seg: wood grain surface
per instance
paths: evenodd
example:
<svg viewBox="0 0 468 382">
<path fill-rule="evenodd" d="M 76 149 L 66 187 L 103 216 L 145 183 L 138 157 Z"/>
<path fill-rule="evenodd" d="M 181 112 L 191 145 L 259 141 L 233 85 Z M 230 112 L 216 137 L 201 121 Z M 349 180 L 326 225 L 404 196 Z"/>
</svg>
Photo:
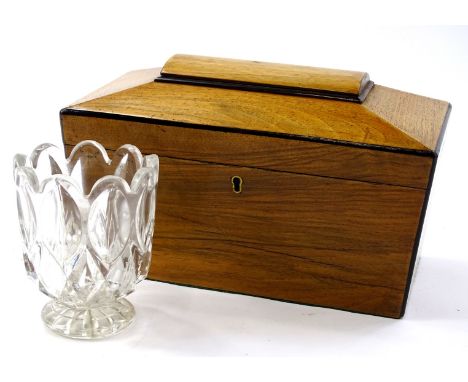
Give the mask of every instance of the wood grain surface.
<svg viewBox="0 0 468 382">
<path fill-rule="evenodd" d="M 140 122 L 112 119 L 112 114 L 107 118 L 100 118 L 90 115 L 75 115 L 64 112 L 61 117 L 62 121 L 64 142 L 73 146 L 84 139 L 94 139 L 100 142 L 107 148 L 114 150 L 126 143 L 134 144 L 144 153 L 154 153 L 168 157 L 267 169 L 281 171 L 398 185 L 426 189 L 433 160 L 431 156 L 421 156 L 338 145 L 279 138 L 174 126 L 166 126 L 149 122 Z"/>
<path fill-rule="evenodd" d="M 161 68 L 150 68 L 152 69 L 147 69 L 132 71 L 125 74 L 113 81 L 92 92 L 86 96 L 72 103 L 71 106 L 77 104 L 81 103 L 115 93 L 147 83 L 152 82 L 159 74 Z"/>
<path fill-rule="evenodd" d="M 158 82 L 152 80 L 157 69 L 133 73 L 114 82 L 61 112 L 62 134 L 67 151 L 80 140 L 96 139 L 111 151 L 126 143 L 135 144 L 145 153 L 160 154 L 160 171 L 156 228 L 150 278 L 163 281 L 398 318 L 403 314 L 434 166 L 450 108 L 448 103 L 375 85 L 362 104 L 335 100 Z M 242 179 L 242 192 L 236 193 L 231 183 L 232 176 Z M 286 78 L 282 65 L 271 68 L 272 77 Z M 231 63 L 248 76 L 252 64 Z M 224 75 L 217 62 L 209 65 L 206 70 Z M 299 68 L 287 81 L 305 79 Z"/>
<path fill-rule="evenodd" d="M 254 61 L 240 60 L 178 54 L 172 57 L 166 62 L 161 71 L 161 75 L 168 77 L 173 76 L 179 76 L 240 82 L 281 86 L 306 89 L 310 89 L 359 95 L 369 81 L 368 73 L 361 72 L 293 65 L 289 65 Z"/>
<path fill-rule="evenodd" d="M 400 187 L 273 172 L 262 170 L 200 163 L 162 157 L 161 162 L 156 229 L 154 239 L 154 256 L 149 277 L 152 279 L 293 301 L 393 317 L 401 316 L 405 288 L 425 191 Z M 243 190 L 240 195 L 233 192 L 230 179 L 234 174 L 243 178 Z"/>
<path fill-rule="evenodd" d="M 376 85 L 365 100 L 363 106 L 370 110 L 392 124 L 397 128 L 405 132 L 411 137 L 415 138 L 425 146 L 438 153 L 438 144 L 442 134 L 441 129 L 443 129 L 451 107 L 449 103 L 408 93 L 382 86 Z"/>
<path fill-rule="evenodd" d="M 305 175 L 281 173 L 243 167 L 236 167 L 160 157 L 160 170 L 153 255 L 149 278 L 162 281 L 361 312 L 397 318 L 402 314 L 406 284 L 425 191 L 403 187 L 333 179 Z M 240 176 L 244 182 L 241 194 L 232 191 L 231 176 Z M 67 154 L 74 146 L 66 146 Z M 111 158 L 114 151 L 108 150 Z"/>
<path fill-rule="evenodd" d="M 428 143 L 436 142 L 442 129 L 436 122 L 419 116 L 427 109 L 439 120 L 444 119 L 449 105 L 443 101 L 431 100 L 422 107 L 417 100 L 413 103 L 408 99 L 405 109 L 406 113 L 415 113 L 414 117 L 409 118 L 400 114 L 397 108 L 388 110 L 386 117 L 376 113 L 367 108 L 367 101 L 361 104 L 331 100 L 236 90 L 152 82 L 75 105 L 73 109 L 149 118 L 158 120 L 207 126 L 228 128 L 254 132 L 303 137 L 401 149 L 432 152 L 436 149 L 434 144 L 427 146 L 408 133 L 414 130 L 424 130 Z M 400 128 L 388 121 L 390 115 L 399 122 Z M 380 98 L 385 98 L 388 91 L 382 88 Z M 374 86 L 368 97 L 379 87 Z M 405 125 L 412 123 L 416 126 L 410 127 Z"/>
</svg>

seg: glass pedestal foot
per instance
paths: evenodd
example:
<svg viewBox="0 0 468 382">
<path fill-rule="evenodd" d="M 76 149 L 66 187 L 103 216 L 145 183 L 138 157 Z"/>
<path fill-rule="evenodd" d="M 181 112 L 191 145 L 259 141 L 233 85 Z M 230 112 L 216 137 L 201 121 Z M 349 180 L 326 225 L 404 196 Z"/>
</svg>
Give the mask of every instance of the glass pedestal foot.
<svg viewBox="0 0 468 382">
<path fill-rule="evenodd" d="M 121 299 L 104 306 L 85 308 L 71 308 L 53 300 L 46 304 L 42 311 L 42 318 L 47 327 L 59 334 L 66 337 L 81 339 L 97 339 L 113 335 L 118 333 L 130 325 L 133 321 L 135 313 L 133 305 L 127 299 Z"/>
</svg>

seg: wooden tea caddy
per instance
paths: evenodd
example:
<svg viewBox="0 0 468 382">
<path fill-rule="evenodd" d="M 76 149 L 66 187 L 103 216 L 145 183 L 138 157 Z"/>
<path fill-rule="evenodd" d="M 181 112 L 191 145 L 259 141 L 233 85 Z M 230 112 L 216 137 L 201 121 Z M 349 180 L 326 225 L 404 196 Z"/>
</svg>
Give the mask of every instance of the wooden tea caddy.
<svg viewBox="0 0 468 382">
<path fill-rule="evenodd" d="M 397 318 L 404 314 L 427 203 L 443 133 L 451 109 L 448 103 L 373 84 L 366 73 L 175 54 L 162 68 L 131 72 L 61 111 L 63 139 L 67 152 L 79 141 L 92 138 L 100 142 L 111 152 L 126 143 L 135 144 L 144 153 L 157 153 L 160 157 L 160 174 L 152 263 L 148 277 L 154 280 Z"/>
</svg>

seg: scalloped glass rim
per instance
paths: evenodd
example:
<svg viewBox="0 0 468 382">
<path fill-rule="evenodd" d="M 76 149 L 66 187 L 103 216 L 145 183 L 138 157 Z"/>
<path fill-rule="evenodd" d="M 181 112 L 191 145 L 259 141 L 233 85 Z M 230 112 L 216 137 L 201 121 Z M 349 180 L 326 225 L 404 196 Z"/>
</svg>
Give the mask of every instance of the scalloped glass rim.
<svg viewBox="0 0 468 382">
<path fill-rule="evenodd" d="M 14 180 L 16 188 L 19 224 L 23 241 L 23 260 L 28 275 L 39 284 L 39 290 L 53 299 L 42 310 L 42 319 L 47 326 L 58 334 L 74 338 L 100 338 L 118 333 L 131 323 L 135 314 L 132 304 L 125 299 L 147 275 L 151 261 L 159 167 L 159 157 L 154 154 L 145 156 L 133 145 L 123 145 L 114 152 L 111 160 L 103 146 L 96 141 L 86 140 L 77 144 L 67 158 L 57 146 L 47 143 L 37 146 L 29 155 L 17 154 L 14 158 Z"/>
<path fill-rule="evenodd" d="M 56 152 L 60 151 L 59 147 L 50 143 L 39 144 L 29 155 L 17 154 L 14 157 L 14 177 L 20 171 L 24 172 L 34 192 L 38 193 L 42 193 L 46 187 L 47 183 L 60 179 L 69 182 L 79 190 L 85 198 L 91 198 L 97 196 L 105 185 L 112 182 L 120 184 L 120 187 L 128 194 L 136 194 L 140 186 L 140 181 L 149 175 L 153 177 L 155 184 L 158 184 L 159 166 L 159 158 L 156 154 L 152 154 L 143 156 L 140 151 L 136 146 L 129 144 L 122 145 L 115 151 L 114 158 L 118 152 L 126 152 L 134 157 L 139 168 L 136 171 L 130 184 L 118 174 L 120 168 L 118 167 L 113 175 L 105 175 L 99 178 L 93 185 L 89 193 L 85 194 L 83 191 L 82 185 L 71 176 L 72 172 L 79 161 L 79 152 L 83 147 L 92 146 L 98 150 L 105 164 L 111 166 L 114 159 L 111 159 L 103 145 L 96 141 L 90 140 L 86 140 L 77 144 L 73 149 L 69 156 L 61 155 L 62 161 L 57 162 L 57 156 L 51 157 L 57 165 L 57 167 L 63 173 L 50 175 L 39 181 L 36 171 L 39 158 L 42 154 L 51 149 Z"/>
</svg>

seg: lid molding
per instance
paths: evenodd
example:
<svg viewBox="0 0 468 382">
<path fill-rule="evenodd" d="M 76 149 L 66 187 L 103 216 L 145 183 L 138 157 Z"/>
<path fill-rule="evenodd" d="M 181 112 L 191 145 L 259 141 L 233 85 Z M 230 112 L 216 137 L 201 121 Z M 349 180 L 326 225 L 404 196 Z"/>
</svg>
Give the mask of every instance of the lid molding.
<svg viewBox="0 0 468 382">
<path fill-rule="evenodd" d="M 155 82 L 169 82 L 181 84 L 217 87 L 301 96 L 333 99 L 360 103 L 364 101 L 373 84 L 367 73 L 352 71 L 270 63 L 199 56 L 177 54 L 171 57 L 165 64 Z"/>
</svg>

